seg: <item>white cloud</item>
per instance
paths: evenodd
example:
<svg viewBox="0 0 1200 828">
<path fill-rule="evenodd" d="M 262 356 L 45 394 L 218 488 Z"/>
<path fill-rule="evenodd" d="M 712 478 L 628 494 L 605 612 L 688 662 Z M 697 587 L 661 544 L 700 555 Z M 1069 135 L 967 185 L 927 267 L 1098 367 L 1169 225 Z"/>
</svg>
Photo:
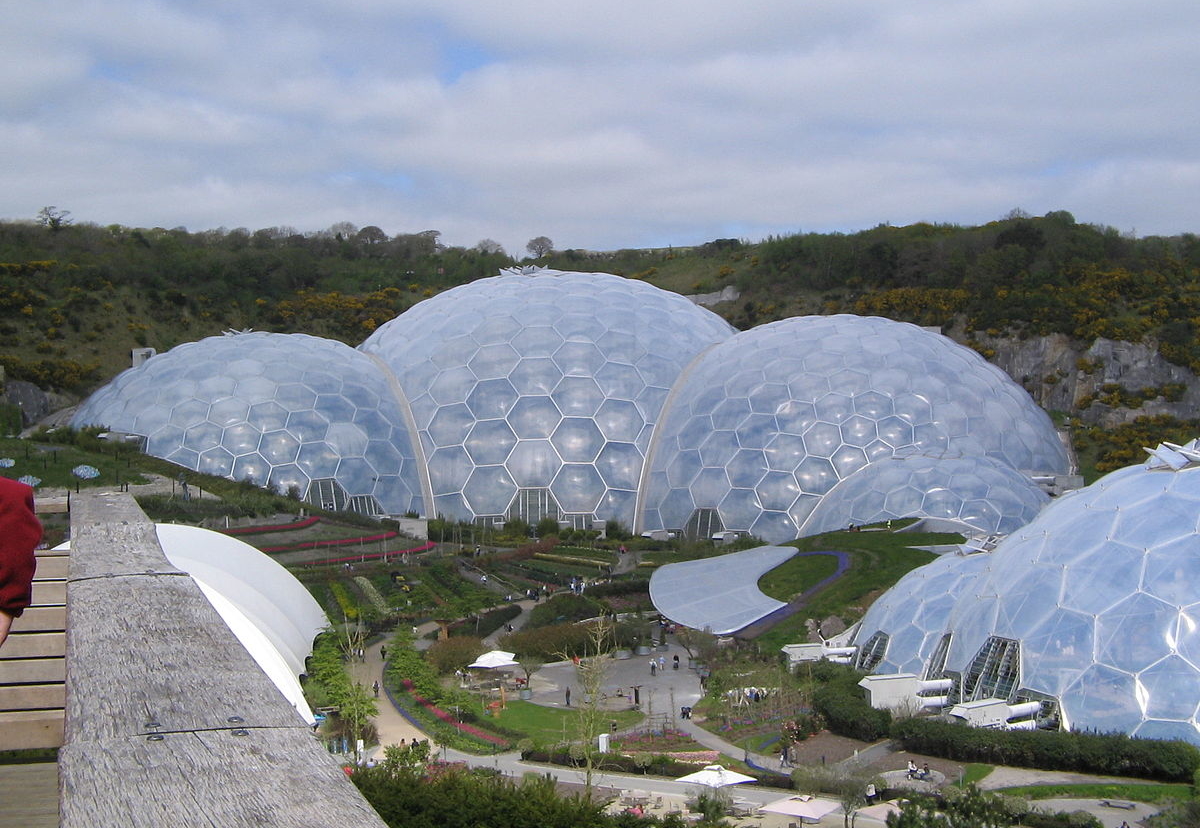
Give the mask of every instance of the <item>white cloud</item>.
<svg viewBox="0 0 1200 828">
<path fill-rule="evenodd" d="M 1150 233 L 1198 229 L 1196 199 L 1200 58 L 1192 43 L 1200 6 L 1183 0 L 1154 0 L 1136 7 L 1114 2 L 995 0 L 817 4 L 778 0 L 577 4 L 529 0 L 487 5 L 463 0 L 262 0 L 258 2 L 149 0 L 113 5 L 67 0 L 48 7 L 12 4 L 0 35 L 0 134 L 9 162 L 0 168 L 0 215 L 31 216 L 46 203 L 68 208 L 81 220 L 169 226 L 324 227 L 341 219 L 400 233 L 439 228 L 448 242 L 467 245 L 490 236 L 518 254 L 532 235 L 548 234 L 561 247 L 599 248 L 702 241 L 720 235 L 758 236 L 790 229 L 856 229 L 887 221 L 982 221 L 1020 206 L 1035 212 L 1067 208 L 1080 218 Z"/>
</svg>

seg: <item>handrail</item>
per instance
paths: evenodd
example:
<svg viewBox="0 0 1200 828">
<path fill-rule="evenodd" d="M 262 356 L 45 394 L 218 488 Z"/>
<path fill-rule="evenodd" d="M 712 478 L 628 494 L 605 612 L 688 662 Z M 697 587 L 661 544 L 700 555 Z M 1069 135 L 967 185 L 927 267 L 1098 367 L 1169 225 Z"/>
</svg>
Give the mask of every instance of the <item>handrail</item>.
<svg viewBox="0 0 1200 828">
<path fill-rule="evenodd" d="M 384 824 L 214 610 L 191 577 L 172 566 L 160 548 L 154 527 L 128 494 L 95 492 L 77 495 L 72 501 L 72 552 L 68 578 L 67 625 L 67 685 L 65 742 L 59 753 L 61 825 L 67 828 L 115 826 L 322 826 L 340 824 L 381 828 Z"/>
</svg>

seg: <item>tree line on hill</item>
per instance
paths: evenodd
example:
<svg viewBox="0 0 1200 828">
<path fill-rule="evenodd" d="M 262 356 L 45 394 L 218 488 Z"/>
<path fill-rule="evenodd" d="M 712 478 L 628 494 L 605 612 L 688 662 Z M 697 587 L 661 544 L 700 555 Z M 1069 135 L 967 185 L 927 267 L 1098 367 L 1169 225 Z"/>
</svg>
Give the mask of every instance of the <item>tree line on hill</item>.
<svg viewBox="0 0 1200 828">
<path fill-rule="evenodd" d="M 556 249 L 546 236 L 529 241 L 530 262 L 565 269 L 610 271 L 687 293 L 738 287 L 742 297 L 715 309 L 741 328 L 801 313 L 855 312 L 956 329 L 969 344 L 974 333 L 1020 337 L 1062 333 L 1085 342 L 1100 337 L 1131 341 L 1153 338 L 1163 358 L 1200 370 L 1196 328 L 1200 315 L 1200 239 L 1194 234 L 1138 238 L 1111 228 L 1076 222 L 1071 214 L 1060 210 L 1037 218 L 1017 212 L 979 227 L 921 223 L 903 227 L 883 225 L 856 233 L 798 233 L 754 243 L 722 238 L 697 247 L 603 252 Z M 116 372 L 108 356 L 144 344 L 162 349 L 230 327 L 313 333 L 356 344 L 389 319 L 439 291 L 491 275 L 517 261 L 488 239 L 471 248 L 444 246 L 436 230 L 389 235 L 378 227 L 342 223 L 311 234 L 284 227 L 199 231 L 70 223 L 61 210 L 38 222 L 0 222 L 0 354 L 10 377 L 27 377 L 41 386 L 86 388 Z"/>
</svg>

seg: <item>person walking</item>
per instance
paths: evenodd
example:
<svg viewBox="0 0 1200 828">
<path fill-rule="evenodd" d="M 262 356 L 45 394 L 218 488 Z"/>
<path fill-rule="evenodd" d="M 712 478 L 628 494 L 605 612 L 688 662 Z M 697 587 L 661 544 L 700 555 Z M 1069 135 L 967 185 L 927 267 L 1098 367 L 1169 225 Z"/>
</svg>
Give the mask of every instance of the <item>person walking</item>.
<svg viewBox="0 0 1200 828">
<path fill-rule="evenodd" d="M 565 706 L 570 708 L 571 704 L 571 688 L 568 686 L 565 690 Z"/>
<path fill-rule="evenodd" d="M 374 693 L 374 697 L 377 698 L 379 697 L 380 689 L 380 685 L 377 679 L 376 681 L 373 682 L 372 688 Z"/>
<path fill-rule="evenodd" d="M 656 675 L 657 667 L 657 661 L 652 657 L 650 660 L 650 672 L 652 677 Z"/>
</svg>

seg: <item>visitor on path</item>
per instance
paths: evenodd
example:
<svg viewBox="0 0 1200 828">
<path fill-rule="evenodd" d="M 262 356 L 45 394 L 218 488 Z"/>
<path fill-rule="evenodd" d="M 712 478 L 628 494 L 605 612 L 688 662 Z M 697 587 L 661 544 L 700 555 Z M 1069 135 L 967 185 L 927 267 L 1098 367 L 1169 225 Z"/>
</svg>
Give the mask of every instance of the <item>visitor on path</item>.
<svg viewBox="0 0 1200 828">
<path fill-rule="evenodd" d="M 665 656 L 658 656 L 658 667 L 660 671 L 665 671 Z"/>
<path fill-rule="evenodd" d="M 567 687 L 565 690 L 565 705 L 570 708 L 571 705 L 571 688 Z"/>
<path fill-rule="evenodd" d="M 652 677 L 656 676 L 657 667 L 657 663 L 656 659 L 652 658 L 650 660 L 650 672 Z"/>
<path fill-rule="evenodd" d="M 674 654 L 673 657 L 673 670 L 679 670 L 680 660 L 678 654 Z"/>
<path fill-rule="evenodd" d="M 25 484 L 5 478 L 0 478 L 0 646 L 5 641 L 14 619 L 20 616 L 32 601 L 32 582 L 36 567 L 35 548 L 42 536 L 42 527 L 34 512 L 33 489 Z"/>
<path fill-rule="evenodd" d="M 380 686 L 378 680 L 373 682 L 372 688 L 374 693 L 375 698 L 379 698 Z"/>
<path fill-rule="evenodd" d="M 380 651 L 381 661 L 386 662 L 386 646 L 381 646 Z"/>
</svg>

